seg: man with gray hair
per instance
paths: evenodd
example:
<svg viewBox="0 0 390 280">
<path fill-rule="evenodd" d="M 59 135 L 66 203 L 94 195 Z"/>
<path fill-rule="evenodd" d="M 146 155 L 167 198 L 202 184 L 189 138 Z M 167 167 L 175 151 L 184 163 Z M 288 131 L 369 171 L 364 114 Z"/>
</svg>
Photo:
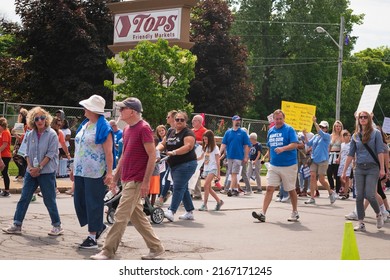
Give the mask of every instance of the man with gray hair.
<svg viewBox="0 0 390 280">
<path fill-rule="evenodd" d="M 123 101 L 116 104 L 120 107 L 120 119 L 129 124 L 124 128 L 123 137 L 123 153 L 120 159 L 112 182 L 110 186 L 110 190 L 115 193 L 118 179 L 122 180 L 122 195 L 118 206 L 115 213 L 115 222 L 108 233 L 102 251 L 90 258 L 97 260 L 105 260 L 113 258 L 118 248 L 129 221 L 130 221 L 136 230 L 140 233 L 149 249 L 149 254 L 142 256 L 142 259 L 156 259 L 161 257 L 165 250 L 161 242 L 155 233 L 148 219 L 143 211 L 142 197 L 146 197 L 149 193 L 150 180 L 155 166 L 156 155 L 153 132 L 148 123 L 142 119 L 142 103 L 136 98 L 130 97 Z"/>
</svg>

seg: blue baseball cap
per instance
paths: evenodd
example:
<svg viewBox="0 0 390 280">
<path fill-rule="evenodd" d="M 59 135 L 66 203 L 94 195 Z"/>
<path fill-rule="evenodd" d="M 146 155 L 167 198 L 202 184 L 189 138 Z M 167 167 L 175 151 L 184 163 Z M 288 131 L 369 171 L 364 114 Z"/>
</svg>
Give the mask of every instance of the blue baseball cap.
<svg viewBox="0 0 390 280">
<path fill-rule="evenodd" d="M 232 118 L 233 121 L 236 121 L 241 120 L 240 116 L 236 115 L 235 114 Z"/>
</svg>

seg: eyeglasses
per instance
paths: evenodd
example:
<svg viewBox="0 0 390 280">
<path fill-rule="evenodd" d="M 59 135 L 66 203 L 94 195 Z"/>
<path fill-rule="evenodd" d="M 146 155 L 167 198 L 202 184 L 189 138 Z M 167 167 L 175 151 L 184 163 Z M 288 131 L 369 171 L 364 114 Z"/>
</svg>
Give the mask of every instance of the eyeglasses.
<svg viewBox="0 0 390 280">
<path fill-rule="evenodd" d="M 361 115 L 360 114 L 359 119 L 368 119 L 368 116 L 366 115 Z"/>
<path fill-rule="evenodd" d="M 175 122 L 185 122 L 185 119 L 183 118 L 177 118 L 176 117 Z"/>
<path fill-rule="evenodd" d="M 46 116 L 44 115 L 37 117 L 34 118 L 35 123 L 36 121 L 37 123 L 40 119 L 42 121 L 46 119 Z"/>
<path fill-rule="evenodd" d="M 327 127 L 322 126 L 318 126 L 322 129 L 327 128 Z"/>
</svg>

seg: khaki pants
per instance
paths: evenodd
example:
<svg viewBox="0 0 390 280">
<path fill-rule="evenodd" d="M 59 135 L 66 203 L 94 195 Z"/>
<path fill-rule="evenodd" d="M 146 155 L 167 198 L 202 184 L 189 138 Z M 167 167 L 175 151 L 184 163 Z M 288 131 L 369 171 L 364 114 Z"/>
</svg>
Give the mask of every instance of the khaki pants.
<svg viewBox="0 0 390 280">
<path fill-rule="evenodd" d="M 122 188 L 122 197 L 120 198 L 120 202 L 115 213 L 115 222 L 109 231 L 105 240 L 103 248 L 104 254 L 110 258 L 114 256 L 118 248 L 119 244 L 129 222 L 129 220 L 132 224 L 141 235 L 150 251 L 155 252 L 161 250 L 162 246 L 161 242 L 155 234 L 153 229 L 148 219 L 143 211 L 143 206 L 140 193 L 141 182 L 136 182 L 132 181 L 130 182 L 123 183 Z"/>
</svg>

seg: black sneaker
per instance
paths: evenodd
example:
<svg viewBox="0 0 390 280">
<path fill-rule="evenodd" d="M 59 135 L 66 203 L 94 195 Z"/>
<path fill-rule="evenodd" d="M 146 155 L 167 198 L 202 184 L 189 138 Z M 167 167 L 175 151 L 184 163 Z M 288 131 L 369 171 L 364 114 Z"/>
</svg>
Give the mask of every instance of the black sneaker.
<svg viewBox="0 0 390 280">
<path fill-rule="evenodd" d="M 98 247 L 97 242 L 90 237 L 88 236 L 79 246 L 79 248 L 88 249 L 97 249 Z"/>
<path fill-rule="evenodd" d="M 265 215 L 259 212 L 260 213 L 256 213 L 254 210 L 252 213 L 252 217 L 259 220 L 261 222 L 265 222 L 265 218 L 266 219 Z"/>
<path fill-rule="evenodd" d="M 231 190 L 228 190 L 227 192 L 227 196 L 231 197 L 233 195 Z"/>
<path fill-rule="evenodd" d="M 232 193 L 233 196 L 239 196 L 239 191 L 237 190 L 233 190 Z"/>
<path fill-rule="evenodd" d="M 2 192 L 1 192 L 0 196 L 5 197 L 10 197 L 11 195 L 8 191 L 4 191 Z"/>
<path fill-rule="evenodd" d="M 97 232 L 96 233 L 96 240 L 98 240 L 107 229 L 107 227 L 104 223 L 103 226 L 102 230 L 101 230 Z"/>
</svg>

